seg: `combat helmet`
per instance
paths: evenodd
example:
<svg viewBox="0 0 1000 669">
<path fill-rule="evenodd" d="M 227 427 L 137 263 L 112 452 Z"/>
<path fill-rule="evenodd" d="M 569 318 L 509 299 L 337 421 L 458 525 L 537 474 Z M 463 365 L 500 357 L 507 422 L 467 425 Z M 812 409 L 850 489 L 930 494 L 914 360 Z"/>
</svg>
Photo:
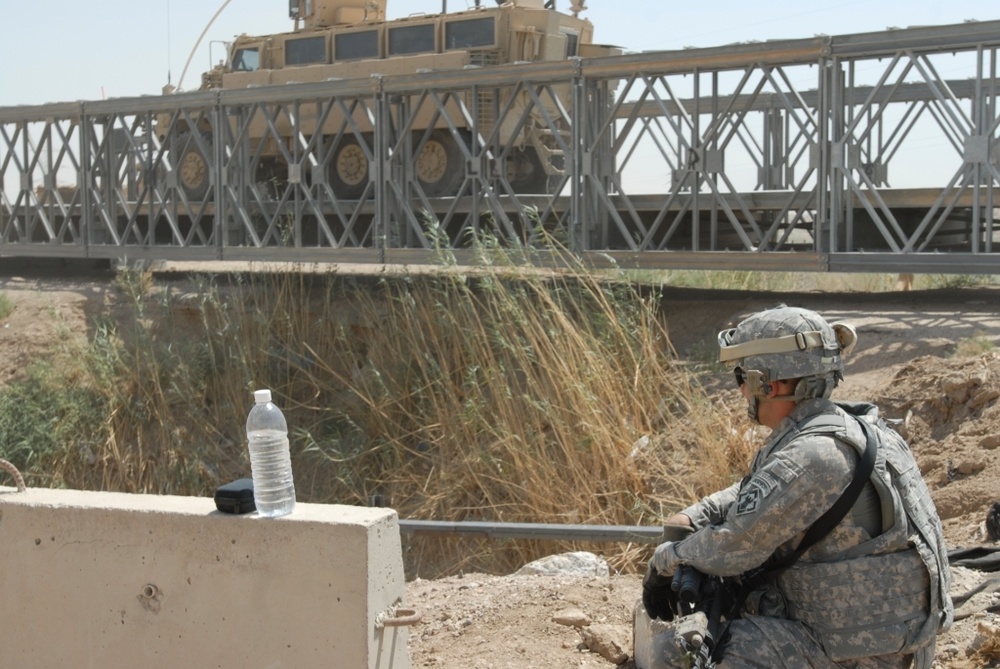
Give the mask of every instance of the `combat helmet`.
<svg viewBox="0 0 1000 669">
<path fill-rule="evenodd" d="M 851 352 L 858 338 L 854 327 L 844 323 L 829 323 L 816 312 L 800 308 L 781 305 L 747 317 L 735 327 L 719 333 L 720 361 L 734 369 L 738 385 L 746 383 L 749 391 L 748 414 L 756 422 L 759 403 L 768 400 L 772 381 L 799 379 L 792 394 L 770 398 L 772 400 L 793 400 L 797 402 L 809 398 L 828 398 L 836 386 L 843 378 L 844 365 L 843 357 Z"/>
</svg>

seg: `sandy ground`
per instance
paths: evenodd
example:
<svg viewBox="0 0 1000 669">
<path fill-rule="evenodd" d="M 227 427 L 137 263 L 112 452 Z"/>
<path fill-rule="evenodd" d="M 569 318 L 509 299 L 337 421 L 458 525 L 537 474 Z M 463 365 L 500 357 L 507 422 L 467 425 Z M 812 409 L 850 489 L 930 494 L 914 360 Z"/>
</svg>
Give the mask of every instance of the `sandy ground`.
<svg viewBox="0 0 1000 669">
<path fill-rule="evenodd" d="M 847 379 L 834 398 L 875 400 L 890 417 L 900 418 L 942 516 L 949 548 L 996 545 L 985 538 L 984 521 L 989 506 L 1000 498 L 1000 288 L 972 288 L 919 292 L 866 294 L 767 294 L 669 289 L 664 301 L 674 345 L 683 360 L 710 371 L 716 333 L 750 312 L 782 302 L 815 309 L 830 319 L 856 324 L 860 341 L 847 366 Z M 503 576 L 467 574 L 434 581 L 418 580 L 407 584 L 406 604 L 420 610 L 423 620 L 409 632 L 413 666 L 482 669 L 552 667 L 607 667 L 631 655 L 631 613 L 640 593 L 638 575 L 582 576 Z M 0 260 L 0 291 L 14 303 L 14 312 L 0 323 L 0 385 L 17 375 L 29 363 L 66 338 L 87 337 L 94 317 L 106 311 L 115 288 L 108 272 L 73 272 L 57 278 Z M 984 610 L 1000 603 L 999 584 L 988 580 L 993 574 L 956 568 L 954 593 L 961 593 L 985 582 L 987 587 L 962 609 L 964 618 L 939 639 L 937 669 L 1000 666 L 969 654 L 1000 626 L 997 616 Z M 706 388 L 739 410 L 729 377 L 708 373 Z"/>
</svg>

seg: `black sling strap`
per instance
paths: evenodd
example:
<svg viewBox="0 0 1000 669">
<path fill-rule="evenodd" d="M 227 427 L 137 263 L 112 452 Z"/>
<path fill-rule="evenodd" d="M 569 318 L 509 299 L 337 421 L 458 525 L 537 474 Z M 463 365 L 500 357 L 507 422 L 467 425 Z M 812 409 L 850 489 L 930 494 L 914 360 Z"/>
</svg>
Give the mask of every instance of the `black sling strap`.
<svg viewBox="0 0 1000 669">
<path fill-rule="evenodd" d="M 869 481 L 877 459 L 877 439 L 874 432 L 875 428 L 863 419 L 855 416 L 866 438 L 866 448 L 856 464 L 854 475 L 850 483 L 835 503 L 807 529 L 801 541 L 794 551 L 781 559 L 770 562 L 743 575 L 740 585 L 728 607 L 727 622 L 719 639 L 706 658 L 700 658 L 695 667 L 708 669 L 714 667 L 724 654 L 724 646 L 728 638 L 728 623 L 739 616 L 748 594 L 767 578 L 772 577 L 790 567 L 811 547 L 830 533 L 844 518 L 857 501 L 865 485 Z M 713 623 L 718 624 L 719 620 L 717 616 Z"/>
<path fill-rule="evenodd" d="M 877 439 L 873 427 L 862 418 L 855 416 L 866 438 L 865 450 L 857 462 L 852 480 L 834 504 L 806 530 L 801 541 L 794 551 L 779 560 L 772 561 L 743 575 L 738 586 L 730 589 L 725 596 L 722 591 L 717 591 L 713 603 L 709 625 L 714 634 L 710 635 L 713 642 L 700 653 L 694 666 L 698 669 L 714 669 L 725 653 L 725 645 L 729 639 L 728 629 L 730 622 L 740 616 L 745 601 L 750 592 L 768 578 L 776 575 L 793 565 L 808 549 L 829 534 L 844 518 L 857 501 L 865 485 L 869 481 L 877 459 Z M 726 622 L 718 634 L 722 613 L 725 612 Z"/>
<path fill-rule="evenodd" d="M 767 566 L 765 570 L 768 575 L 776 574 L 791 566 L 807 550 L 830 533 L 844 518 L 857 501 L 865 485 L 869 481 L 876 461 L 877 441 L 874 432 L 875 428 L 859 417 L 857 421 L 866 437 L 866 449 L 856 464 L 854 476 L 851 482 L 838 499 L 824 514 L 811 525 L 805 533 L 802 540 L 794 551 L 783 558 Z"/>
<path fill-rule="evenodd" d="M 835 503 L 807 529 L 802 539 L 794 551 L 782 558 L 769 561 L 760 567 L 744 574 L 737 594 L 729 610 L 731 616 L 738 616 L 748 594 L 767 578 L 772 577 L 790 567 L 811 547 L 830 533 L 844 518 L 859 498 L 862 490 L 871 477 L 877 457 L 877 439 L 874 432 L 875 428 L 861 418 L 856 418 L 866 438 L 866 448 L 856 464 L 853 479 Z"/>
</svg>

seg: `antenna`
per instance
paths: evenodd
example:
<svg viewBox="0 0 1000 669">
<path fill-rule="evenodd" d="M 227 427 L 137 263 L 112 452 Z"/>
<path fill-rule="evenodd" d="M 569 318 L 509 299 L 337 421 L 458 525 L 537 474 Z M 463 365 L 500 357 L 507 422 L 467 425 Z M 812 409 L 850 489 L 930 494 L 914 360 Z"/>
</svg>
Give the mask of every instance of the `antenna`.
<svg viewBox="0 0 1000 669">
<path fill-rule="evenodd" d="M 207 24 L 198 38 L 187 60 L 180 76 L 176 90 L 179 92 L 188 68 L 202 40 L 209 29 L 214 22 L 231 1 L 232 0 L 225 0 Z"/>
<path fill-rule="evenodd" d="M 166 7 L 167 11 L 166 22 L 167 51 L 168 69 L 168 86 L 170 86 L 172 74 L 171 69 L 171 61 L 172 57 L 171 52 L 171 44 L 172 40 L 171 35 L 171 9 L 170 0 L 166 0 Z"/>
</svg>

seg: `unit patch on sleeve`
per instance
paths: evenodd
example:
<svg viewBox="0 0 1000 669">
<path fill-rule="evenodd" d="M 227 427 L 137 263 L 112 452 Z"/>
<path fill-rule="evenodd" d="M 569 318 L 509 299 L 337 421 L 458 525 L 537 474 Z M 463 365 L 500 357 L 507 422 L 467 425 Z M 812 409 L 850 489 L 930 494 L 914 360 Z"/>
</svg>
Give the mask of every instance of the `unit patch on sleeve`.
<svg viewBox="0 0 1000 669">
<path fill-rule="evenodd" d="M 776 487 L 776 483 L 768 473 L 764 472 L 760 472 L 752 477 L 742 489 L 735 503 L 735 511 L 737 516 L 754 513 L 759 507 L 761 503 Z"/>
</svg>

